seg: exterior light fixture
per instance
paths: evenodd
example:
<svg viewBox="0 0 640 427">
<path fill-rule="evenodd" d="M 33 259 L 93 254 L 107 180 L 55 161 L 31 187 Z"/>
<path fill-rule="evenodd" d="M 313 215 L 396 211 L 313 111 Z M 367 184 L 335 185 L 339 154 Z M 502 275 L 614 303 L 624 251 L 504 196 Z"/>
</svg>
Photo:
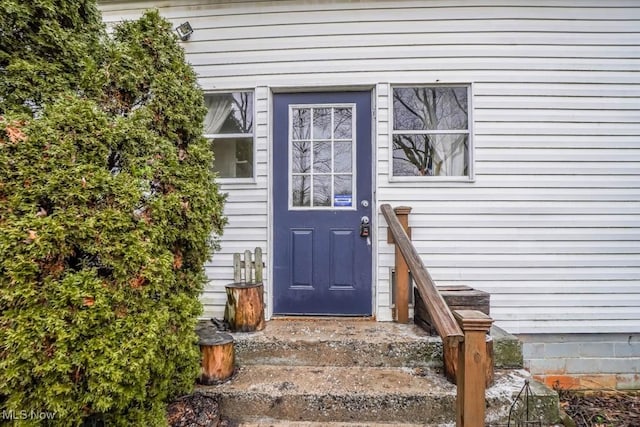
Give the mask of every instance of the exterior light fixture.
<svg viewBox="0 0 640 427">
<path fill-rule="evenodd" d="M 187 41 L 193 33 L 193 29 L 188 21 L 186 21 L 180 25 L 176 28 L 176 32 L 178 33 L 179 38 L 183 41 Z"/>
</svg>

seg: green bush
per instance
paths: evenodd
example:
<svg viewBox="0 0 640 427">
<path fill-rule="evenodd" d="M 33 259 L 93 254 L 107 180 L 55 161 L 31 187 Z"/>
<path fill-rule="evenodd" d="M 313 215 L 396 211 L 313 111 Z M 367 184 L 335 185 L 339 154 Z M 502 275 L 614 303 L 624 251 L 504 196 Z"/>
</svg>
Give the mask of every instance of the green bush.
<svg viewBox="0 0 640 427">
<path fill-rule="evenodd" d="M 204 266 L 226 221 L 222 215 L 223 199 L 215 185 L 210 144 L 202 137 L 203 95 L 168 23 L 155 12 L 147 12 L 140 20 L 119 25 L 107 38 L 91 2 L 40 0 L 27 7 L 11 1 L 2 2 L 0 13 L 13 7 L 21 17 L 27 8 L 44 7 L 53 28 L 67 22 L 77 36 L 55 46 L 36 37 L 16 51 L 1 48 L 0 73 L 2 84 L 0 115 L 0 410 L 7 411 L 37 410 L 57 413 L 54 425 L 164 425 L 166 401 L 191 390 L 199 368 L 199 353 L 194 329 L 201 307 L 199 297 L 206 281 Z M 56 82 L 49 90 L 41 90 L 40 82 L 11 74 L 20 67 L 30 69 L 44 81 Z M 0 17 L 0 34 L 4 39 L 9 24 Z M 41 26 L 45 27 L 43 12 L 32 12 Z M 30 52 L 48 52 L 30 59 Z M 42 60 L 52 62 L 38 71 Z M 96 31 L 95 36 L 86 37 L 85 31 Z M 23 88 L 10 93 L 6 87 Z"/>
</svg>

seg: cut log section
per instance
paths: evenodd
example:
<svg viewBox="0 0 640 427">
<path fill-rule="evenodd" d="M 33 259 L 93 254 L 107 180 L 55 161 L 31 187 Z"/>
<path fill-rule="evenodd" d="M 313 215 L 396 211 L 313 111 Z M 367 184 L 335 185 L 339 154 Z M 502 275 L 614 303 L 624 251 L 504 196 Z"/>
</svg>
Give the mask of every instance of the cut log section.
<svg viewBox="0 0 640 427">
<path fill-rule="evenodd" d="M 226 286 L 227 302 L 225 308 L 224 320 L 229 324 L 230 330 L 234 332 L 249 332 L 259 331 L 265 328 L 263 293 L 263 283 L 233 283 Z"/>
<path fill-rule="evenodd" d="M 201 368 L 201 374 L 198 382 L 205 385 L 213 385 L 222 383 L 233 375 L 235 367 L 235 354 L 233 337 L 229 334 L 216 331 L 212 329 L 197 330 L 202 359 Z"/>
</svg>

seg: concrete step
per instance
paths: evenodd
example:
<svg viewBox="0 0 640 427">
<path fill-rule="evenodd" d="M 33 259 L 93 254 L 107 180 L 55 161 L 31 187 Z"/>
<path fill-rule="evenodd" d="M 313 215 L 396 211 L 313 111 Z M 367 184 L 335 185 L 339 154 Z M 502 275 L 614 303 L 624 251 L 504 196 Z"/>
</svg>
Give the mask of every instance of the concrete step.
<svg viewBox="0 0 640 427">
<path fill-rule="evenodd" d="M 494 364 L 496 368 L 511 369 L 520 368 L 524 368 L 523 350 L 521 341 L 515 336 L 510 334 L 504 330 L 494 325 L 490 330 L 490 334 L 493 339 L 494 359 Z"/>
<path fill-rule="evenodd" d="M 338 320 L 271 320 L 263 331 L 249 334 L 234 333 L 237 364 L 242 365 L 260 365 L 314 366 L 433 367 L 442 366 L 442 344 L 439 338 L 430 336 L 422 330 L 412 325 L 403 325 L 387 322 L 359 321 L 336 319 Z"/>
<path fill-rule="evenodd" d="M 440 338 L 431 336 L 413 324 L 405 325 L 388 322 L 356 321 L 340 319 L 332 320 L 317 320 L 271 320 L 263 331 L 249 334 L 240 332 L 234 334 L 236 356 L 237 364 L 243 365 L 334 366 L 411 367 L 437 368 L 442 366 L 442 342 Z M 494 360 L 497 368 L 522 368 L 522 347 L 517 338 L 494 326 L 491 332 L 494 339 Z"/>
<path fill-rule="evenodd" d="M 245 365 L 240 368 L 237 374 L 230 382 L 217 386 L 199 386 L 196 391 L 219 396 L 223 415 L 235 421 L 250 423 L 255 423 L 262 419 L 286 420 L 290 422 L 349 423 L 355 422 L 400 423 L 413 423 L 417 421 L 437 425 L 455 423 L 455 410 L 456 388 L 440 375 L 424 368 L 311 366 Z M 525 371 L 499 371 L 496 376 L 495 384 L 487 390 L 487 423 L 506 422 L 510 404 L 521 388 L 527 375 Z M 537 405 L 548 425 L 557 418 L 558 400 L 556 392 L 532 382 Z"/>
</svg>

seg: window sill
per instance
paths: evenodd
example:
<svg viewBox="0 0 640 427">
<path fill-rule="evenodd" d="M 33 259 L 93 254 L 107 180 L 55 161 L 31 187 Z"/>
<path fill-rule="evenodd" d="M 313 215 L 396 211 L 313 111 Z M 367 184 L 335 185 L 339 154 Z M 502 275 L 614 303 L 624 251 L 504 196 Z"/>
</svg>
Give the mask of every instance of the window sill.
<svg viewBox="0 0 640 427">
<path fill-rule="evenodd" d="M 216 183 L 222 186 L 233 185 L 247 185 L 256 184 L 257 181 L 256 181 L 255 177 L 247 178 L 225 178 L 217 177 L 216 179 Z"/>
<path fill-rule="evenodd" d="M 465 176 L 456 177 L 452 176 L 389 176 L 389 182 L 394 183 L 396 182 L 401 183 L 437 184 L 444 183 L 475 183 L 476 180 L 475 177 Z"/>
</svg>

